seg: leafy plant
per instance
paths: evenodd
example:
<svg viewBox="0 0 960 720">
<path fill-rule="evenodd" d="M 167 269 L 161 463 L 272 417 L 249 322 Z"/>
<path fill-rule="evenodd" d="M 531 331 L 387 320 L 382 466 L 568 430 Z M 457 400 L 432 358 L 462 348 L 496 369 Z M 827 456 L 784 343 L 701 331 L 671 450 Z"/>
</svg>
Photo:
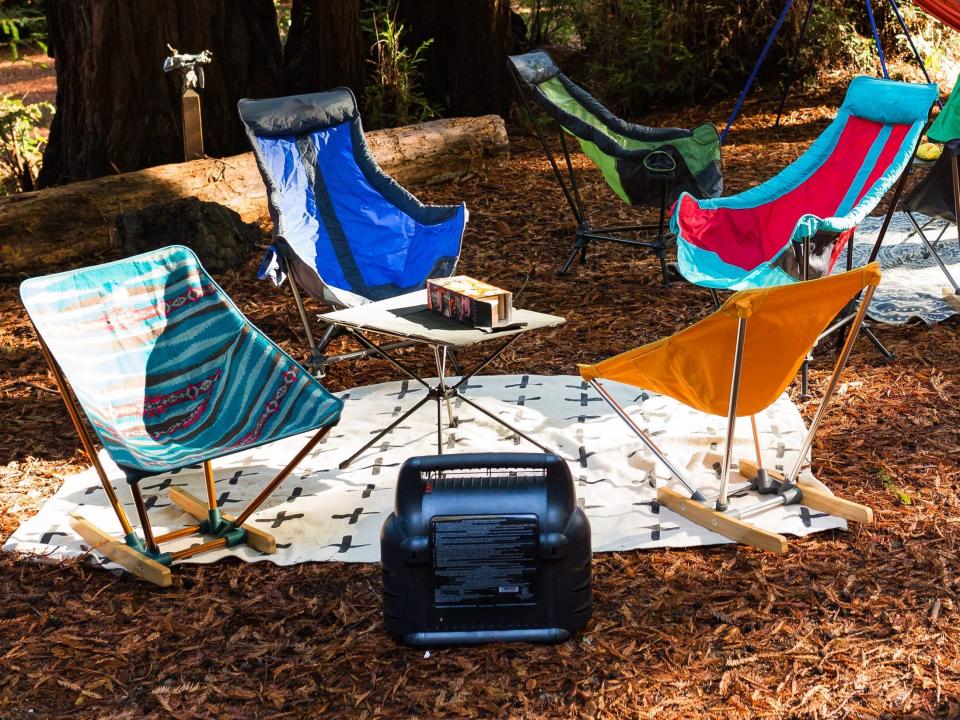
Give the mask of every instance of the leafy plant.
<svg viewBox="0 0 960 720">
<path fill-rule="evenodd" d="M 21 99 L 4 93 L 0 98 L 0 195 L 18 191 L 29 191 L 34 189 L 34 168 L 39 168 L 46 140 L 41 133 L 38 126 L 42 123 L 47 115 L 53 112 L 53 106 L 46 102 L 25 104 Z"/>
<path fill-rule="evenodd" d="M 891 476 L 886 469 L 881 469 L 879 473 L 880 481 L 886 492 L 894 496 L 901 505 L 913 505 L 913 499 L 911 495 L 900 488 Z"/>
<path fill-rule="evenodd" d="M 5 7 L 0 7 L 0 45 L 8 48 L 12 60 L 19 60 L 21 48 L 28 46 L 35 46 L 43 52 L 47 52 L 46 37 L 46 25 L 44 13 L 38 3 L 28 1 L 21 3 L 12 3 Z"/>
<path fill-rule="evenodd" d="M 364 89 L 365 112 L 372 128 L 407 124 L 422 121 L 438 115 L 439 111 L 420 91 L 421 66 L 433 40 L 428 39 L 412 50 L 403 42 L 406 28 L 398 22 L 395 2 L 371 4 L 364 20 L 365 28 L 373 39 L 370 77 Z"/>
<path fill-rule="evenodd" d="M 525 18 L 528 44 L 533 47 L 572 43 L 576 37 L 575 17 L 580 4 L 580 0 L 519 0 L 519 14 Z"/>
<path fill-rule="evenodd" d="M 281 42 L 285 44 L 290 28 L 292 19 L 291 12 L 292 5 L 291 0 L 274 0 L 277 17 L 278 26 Z"/>
</svg>

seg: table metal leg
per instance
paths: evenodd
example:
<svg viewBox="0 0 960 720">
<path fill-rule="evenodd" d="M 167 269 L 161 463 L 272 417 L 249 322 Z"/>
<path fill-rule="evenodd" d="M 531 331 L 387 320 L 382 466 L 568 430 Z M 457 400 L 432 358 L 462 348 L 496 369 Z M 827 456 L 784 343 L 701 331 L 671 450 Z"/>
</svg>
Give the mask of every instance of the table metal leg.
<svg viewBox="0 0 960 720">
<path fill-rule="evenodd" d="M 414 405 L 382 431 L 347 459 L 339 464 L 339 469 L 345 469 L 358 457 L 368 449 L 389 433 L 421 407 L 436 396 L 436 393 L 431 389 L 427 396 Z"/>
</svg>

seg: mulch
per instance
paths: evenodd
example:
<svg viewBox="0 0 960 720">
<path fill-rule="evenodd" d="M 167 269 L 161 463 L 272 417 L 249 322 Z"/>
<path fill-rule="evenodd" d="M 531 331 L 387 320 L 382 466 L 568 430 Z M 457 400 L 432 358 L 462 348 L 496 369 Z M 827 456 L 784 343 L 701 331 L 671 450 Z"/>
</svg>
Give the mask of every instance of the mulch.
<svg viewBox="0 0 960 720">
<path fill-rule="evenodd" d="M 784 557 L 736 546 L 597 554 L 595 558 L 594 616 L 584 632 L 558 646 L 501 645 L 422 652 L 403 647 L 388 639 L 381 622 L 379 569 L 373 565 L 311 563 L 290 567 L 224 561 L 210 566 L 180 565 L 168 590 L 87 567 L 83 562 L 39 563 L 9 554 L 0 556 L 0 718 L 287 717 L 426 718 L 940 718 L 960 716 L 960 640 L 958 594 L 960 407 L 960 322 L 877 329 L 898 357 L 887 363 L 867 341 L 859 342 L 813 451 L 815 474 L 838 493 L 876 509 L 876 523 L 794 540 Z M 553 274 L 572 241 L 568 215 L 548 167 L 531 138 L 514 131 L 513 157 L 477 175 L 419 191 L 425 201 L 466 201 L 472 213 L 459 270 L 517 291 L 517 305 L 564 315 L 568 325 L 521 340 L 490 372 L 572 373 L 576 366 L 666 335 L 710 312 L 707 292 L 690 286 L 661 287 L 655 258 L 617 247 L 599 246 L 563 280 Z M 56 491 L 62 476 L 88 467 L 17 299 L 17 288 L 0 285 L 0 458 L 0 541 Z M 727 193 L 761 182 L 797 155 L 825 125 L 839 98 L 835 86 L 816 96 L 795 97 L 784 128 L 771 130 L 770 103 L 751 102 L 725 150 Z M 302 358 L 304 343 L 288 292 L 253 280 L 256 256 L 246 266 L 219 279 L 248 316 L 294 355 Z M 334 390 L 396 378 L 391 368 L 374 359 L 334 366 L 324 382 Z M 619 203 L 592 172 L 584 190 L 599 214 L 614 221 L 645 217 Z M 651 119 L 680 124 L 725 115 L 726 105 Z M 822 389 L 835 357 L 830 351 L 813 363 L 812 387 Z M 808 420 L 817 405 L 801 405 Z M 411 352 L 409 362 L 428 360 Z"/>
</svg>

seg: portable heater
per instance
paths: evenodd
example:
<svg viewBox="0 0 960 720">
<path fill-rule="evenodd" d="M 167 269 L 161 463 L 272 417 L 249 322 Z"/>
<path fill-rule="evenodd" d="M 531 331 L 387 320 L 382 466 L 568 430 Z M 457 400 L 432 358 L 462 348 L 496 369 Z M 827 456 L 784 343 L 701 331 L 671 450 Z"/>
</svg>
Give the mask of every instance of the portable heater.
<svg viewBox="0 0 960 720">
<path fill-rule="evenodd" d="M 505 641 L 562 642 L 589 620 L 592 605 L 590 525 L 577 503 L 573 481 L 565 462 L 554 454 L 496 453 L 492 454 L 458 454 L 412 458 L 405 462 L 399 474 L 394 512 L 385 521 L 381 534 L 384 621 L 387 629 L 396 639 L 416 647 Z"/>
</svg>

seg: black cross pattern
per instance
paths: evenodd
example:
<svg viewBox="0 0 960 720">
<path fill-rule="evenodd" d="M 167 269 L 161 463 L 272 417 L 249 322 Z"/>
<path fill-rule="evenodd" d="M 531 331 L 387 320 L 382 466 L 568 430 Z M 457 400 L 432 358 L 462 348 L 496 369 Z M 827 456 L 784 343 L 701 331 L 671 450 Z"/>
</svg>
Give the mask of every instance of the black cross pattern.
<svg viewBox="0 0 960 720">
<path fill-rule="evenodd" d="M 60 531 L 48 530 L 41 535 L 39 542 L 42 544 L 51 544 L 52 539 L 57 536 L 68 537 L 68 534 Z"/>
<path fill-rule="evenodd" d="M 402 406 L 398 405 L 393 408 L 392 412 L 381 412 L 376 414 L 381 415 L 388 415 L 392 418 L 396 417 L 400 415 L 402 410 Z"/>
<path fill-rule="evenodd" d="M 238 484 L 241 477 L 257 475 L 260 473 L 256 472 L 245 472 L 242 470 L 236 470 L 229 479 L 225 478 L 218 479 L 214 482 L 221 482 L 226 479 L 229 485 L 234 486 Z"/>
<path fill-rule="evenodd" d="M 333 519 L 348 519 L 348 524 L 351 525 L 356 524 L 362 515 L 371 514 L 379 514 L 379 512 L 373 511 L 364 511 L 362 507 L 356 507 L 351 514 L 335 514 L 330 517 Z"/>
<path fill-rule="evenodd" d="M 338 554 L 345 553 L 352 549 L 369 546 L 366 544 L 352 544 L 353 535 L 344 535 L 340 543 L 329 544 L 325 547 L 334 547 L 338 548 L 337 552 Z"/>
<path fill-rule="evenodd" d="M 569 402 L 578 402 L 581 407 L 587 407 L 590 402 L 601 402 L 603 398 L 597 397 L 589 397 L 589 393 L 584 392 L 580 394 L 579 398 L 564 398 L 564 401 Z"/>
<path fill-rule="evenodd" d="M 170 503 L 159 504 L 159 495 L 147 495 L 144 504 L 146 510 L 148 511 L 154 508 L 162 508 L 170 506 Z M 127 506 L 135 506 L 135 503 L 123 503 Z"/>
<path fill-rule="evenodd" d="M 465 384 L 460 386 L 460 391 L 464 391 L 472 389 L 479 389 L 483 387 L 483 383 L 479 383 L 473 384 L 468 382 Z"/>
<path fill-rule="evenodd" d="M 202 464 L 190 464 L 172 471 L 169 473 L 174 475 L 178 474 L 182 471 L 188 469 L 194 470 L 198 470 L 202 469 Z"/>
<path fill-rule="evenodd" d="M 402 380 L 399 392 L 387 393 L 387 396 L 396 396 L 398 401 L 403 399 L 407 395 L 422 392 L 422 388 L 418 387 L 410 388 L 410 380 Z"/>
<path fill-rule="evenodd" d="M 576 416 L 569 416 L 564 419 L 568 421 L 571 420 L 576 419 L 577 423 L 583 424 L 588 420 L 596 419 L 600 417 L 599 415 L 580 415 Z"/>
<path fill-rule="evenodd" d="M 588 459 L 592 456 L 596 454 L 596 452 L 587 452 L 584 446 L 579 446 L 578 451 L 579 461 L 582 468 L 587 468 L 588 464 Z"/>
<path fill-rule="evenodd" d="M 218 507 L 222 507 L 226 504 L 238 504 L 244 502 L 241 500 L 235 500 L 229 499 L 230 492 L 225 490 L 218 498 L 217 503 Z"/>
<path fill-rule="evenodd" d="M 275 529 L 281 526 L 285 522 L 291 520 L 302 518 L 305 516 L 301 513 L 288 515 L 282 510 L 278 512 L 277 516 L 273 518 L 255 519 L 255 522 L 264 523 L 271 523 L 271 529 Z"/>
<path fill-rule="evenodd" d="M 510 384 L 505 385 L 506 388 L 513 388 L 515 387 L 522 390 L 530 386 L 542 386 L 543 383 L 529 383 L 530 375 L 522 375 L 520 383 L 516 383 Z"/>
<path fill-rule="evenodd" d="M 804 527 L 808 528 L 812 527 L 812 520 L 818 518 L 829 517 L 829 513 L 811 513 L 809 508 L 800 505 L 800 511 L 798 516 L 800 517 Z"/>
<path fill-rule="evenodd" d="M 302 487 L 298 486 L 292 490 L 291 494 L 287 497 L 286 502 L 292 502 L 299 498 L 304 498 L 313 496 L 313 494 L 311 493 L 304 494 Z"/>
<path fill-rule="evenodd" d="M 164 478 L 160 483 L 150 486 L 143 486 L 143 490 L 156 490 L 161 491 L 171 487 L 182 487 L 187 486 L 187 483 L 173 483 L 173 478 Z"/>
<path fill-rule="evenodd" d="M 412 427 L 409 425 L 396 425 L 391 431 L 402 430 L 408 430 Z M 379 428 L 369 432 L 368 434 L 373 435 L 377 435 L 383 432 L 383 428 Z"/>
<path fill-rule="evenodd" d="M 661 505 L 658 500 L 654 499 L 654 500 L 638 502 L 633 503 L 634 506 L 647 506 L 650 508 L 650 512 L 654 514 L 659 514 Z"/>
<path fill-rule="evenodd" d="M 445 445 L 450 449 L 455 449 L 459 445 L 465 444 L 467 442 L 465 438 L 461 438 L 457 437 L 455 433 L 450 433 L 445 441 Z"/>
<path fill-rule="evenodd" d="M 365 499 L 370 497 L 372 492 L 376 490 L 376 485 L 372 483 L 368 483 L 361 489 L 359 488 L 347 490 L 346 492 L 354 492 L 361 491 L 361 498 Z"/>
<path fill-rule="evenodd" d="M 510 434 L 505 436 L 500 437 L 499 441 L 503 442 L 504 441 L 512 441 L 514 445 L 520 445 L 521 439 L 519 435 L 515 433 Z"/>
<path fill-rule="evenodd" d="M 582 390 L 588 390 L 590 386 L 586 381 L 582 381 L 577 385 L 565 385 L 565 387 L 572 389 L 584 391 Z"/>
<path fill-rule="evenodd" d="M 543 399 L 539 396 L 531 397 L 527 397 L 522 393 L 515 402 L 517 406 L 525 406 L 526 401 L 533 401 Z"/>
<path fill-rule="evenodd" d="M 401 464 L 399 462 L 389 463 L 384 463 L 383 458 L 377 457 L 372 465 L 356 468 L 359 469 L 370 469 L 372 475 L 379 475 L 382 468 L 396 467 Z M 357 483 L 341 479 L 341 482 L 351 485 L 360 485 L 364 483 Z"/>
</svg>

